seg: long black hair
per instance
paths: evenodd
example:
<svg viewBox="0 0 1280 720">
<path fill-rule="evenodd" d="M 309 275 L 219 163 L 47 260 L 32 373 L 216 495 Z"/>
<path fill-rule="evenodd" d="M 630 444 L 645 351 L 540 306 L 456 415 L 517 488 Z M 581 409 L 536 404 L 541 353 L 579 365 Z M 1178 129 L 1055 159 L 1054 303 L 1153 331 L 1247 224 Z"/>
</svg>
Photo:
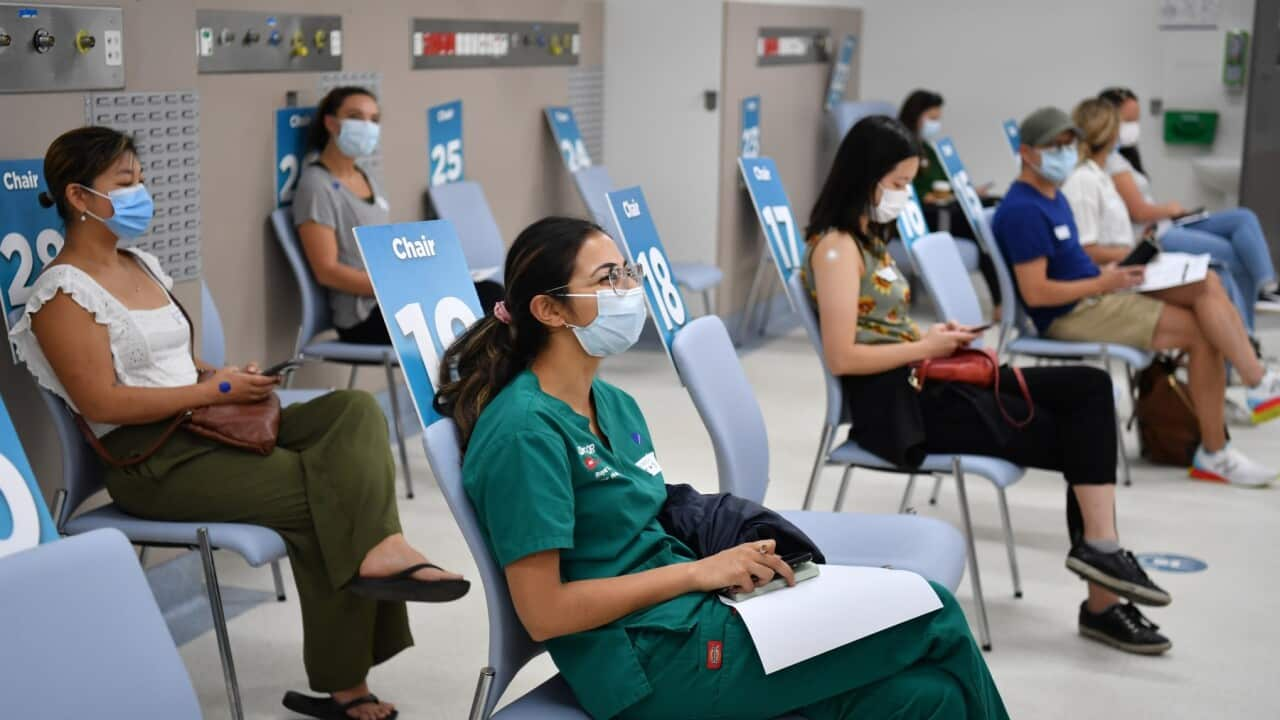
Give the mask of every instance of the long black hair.
<svg viewBox="0 0 1280 720">
<path fill-rule="evenodd" d="M 943 98 L 940 94 L 925 89 L 917 89 L 908 96 L 901 107 L 898 118 L 913 135 L 919 136 L 919 125 L 921 116 L 930 109 L 937 107 L 942 107 L 944 103 Z"/>
<path fill-rule="evenodd" d="M 355 86 L 341 86 L 333 89 L 320 101 L 315 118 L 311 126 L 308 138 L 308 145 L 310 149 L 322 153 L 330 140 L 330 134 L 324 124 L 325 117 L 336 115 L 347 98 L 357 95 L 367 96 L 377 102 L 376 96 L 366 88 Z"/>
<path fill-rule="evenodd" d="M 484 317 L 474 324 L 444 352 L 439 370 L 440 385 L 434 400 L 435 410 L 457 422 L 464 449 L 482 411 L 497 394 L 528 366 L 547 343 L 550 330 L 531 314 L 530 301 L 549 290 L 567 285 L 573 273 L 579 251 L 590 235 L 604 232 L 598 225 L 586 220 L 564 217 L 547 217 L 532 224 L 519 234 L 506 256 L 504 278 L 506 285 L 504 302 L 511 321 L 508 325 L 493 317 Z M 559 296 L 549 296 L 561 303 Z"/>
<path fill-rule="evenodd" d="M 920 145 L 915 136 L 902 122 L 888 116 L 878 115 L 865 118 L 855 124 L 841 143 L 828 176 L 813 207 L 805 236 L 811 240 L 832 229 L 850 233 L 865 249 L 870 238 L 862 231 L 860 217 L 869 215 L 874 202 L 876 186 L 897 164 L 920 153 Z M 886 238 L 886 225 L 872 222 L 872 236 Z"/>
<path fill-rule="evenodd" d="M 43 164 L 44 175 L 48 190 L 38 195 L 38 202 L 44 207 L 56 207 L 58 214 L 64 222 L 69 221 L 73 211 L 66 201 L 66 189 L 73 184 L 92 188 L 94 179 L 108 170 L 123 154 L 137 154 L 134 140 L 128 135 L 107 127 L 97 126 L 86 126 L 67 131 L 55 139 L 47 149 Z"/>
<path fill-rule="evenodd" d="M 1105 89 L 1098 95 L 1099 99 L 1110 102 L 1118 109 L 1128 100 L 1138 101 L 1138 97 L 1130 88 L 1116 86 Z M 1130 162 L 1134 169 L 1141 173 L 1145 174 L 1138 146 L 1118 147 L 1118 152 Z"/>
</svg>

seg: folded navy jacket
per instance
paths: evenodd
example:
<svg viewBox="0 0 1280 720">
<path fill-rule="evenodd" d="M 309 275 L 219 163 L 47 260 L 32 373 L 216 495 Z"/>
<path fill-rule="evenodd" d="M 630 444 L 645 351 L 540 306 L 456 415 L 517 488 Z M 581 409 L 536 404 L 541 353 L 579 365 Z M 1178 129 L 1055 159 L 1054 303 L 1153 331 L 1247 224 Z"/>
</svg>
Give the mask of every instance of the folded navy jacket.
<svg viewBox="0 0 1280 720">
<path fill-rule="evenodd" d="M 787 556 L 806 552 L 812 554 L 814 563 L 825 564 L 825 558 L 813 541 L 798 528 L 777 513 L 749 500 L 726 493 L 703 494 L 687 484 L 675 485 L 668 484 L 666 500 L 657 518 L 666 532 L 683 543 L 699 557 L 706 557 L 745 543 L 767 539 L 776 540 L 776 555 Z"/>
</svg>

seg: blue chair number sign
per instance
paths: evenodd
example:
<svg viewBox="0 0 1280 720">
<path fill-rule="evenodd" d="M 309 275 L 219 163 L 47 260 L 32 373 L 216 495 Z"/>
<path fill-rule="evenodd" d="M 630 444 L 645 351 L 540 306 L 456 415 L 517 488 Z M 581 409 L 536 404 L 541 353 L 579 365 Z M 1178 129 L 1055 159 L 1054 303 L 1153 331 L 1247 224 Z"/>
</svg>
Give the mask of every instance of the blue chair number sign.
<svg viewBox="0 0 1280 720">
<path fill-rule="evenodd" d="M 544 109 L 556 146 L 560 153 L 569 172 L 573 173 L 593 165 L 572 109 L 566 106 L 551 106 Z"/>
<path fill-rule="evenodd" d="M 913 186 L 908 184 L 907 189 L 909 193 L 909 201 L 897 221 L 899 235 L 904 244 L 909 250 L 914 241 L 926 235 L 929 231 L 924 215 Z"/>
<path fill-rule="evenodd" d="M 0 160 L 0 290 L 6 326 L 26 304 L 36 277 L 57 256 L 64 244 L 63 223 L 53 208 L 42 208 L 38 201 L 39 194 L 47 189 L 43 176 L 43 159 L 38 159 Z"/>
<path fill-rule="evenodd" d="M 739 158 L 739 167 L 766 238 L 769 250 L 785 286 L 792 274 L 800 268 L 803 261 L 804 243 L 800 236 L 802 231 L 797 226 L 790 204 L 774 161 L 769 157 L 749 158 Z"/>
<path fill-rule="evenodd" d="M 483 314 L 455 229 L 447 220 L 356 227 L 354 233 L 378 301 L 422 426 L 426 428 L 441 417 L 433 408 L 434 391 L 438 384 L 440 359 L 448 346 Z"/>
<path fill-rule="evenodd" d="M 1020 156 L 1020 133 L 1017 121 L 1013 119 L 1007 119 L 1002 124 L 1003 131 L 1006 139 L 1010 146 L 1013 157 L 1016 162 Z"/>
<path fill-rule="evenodd" d="M 14 427 L 4 404 L 0 401 L 0 558 L 56 538 L 56 532 L 26 456 L 20 444 Z"/>
<path fill-rule="evenodd" d="M 286 207 L 292 204 L 302 168 L 302 161 L 307 154 L 308 146 L 307 142 L 311 126 L 315 121 L 316 107 L 289 107 L 276 110 L 275 116 L 275 180 L 273 184 L 275 191 L 275 208 Z"/>
<path fill-rule="evenodd" d="M 428 108 L 427 115 L 429 166 L 430 185 L 433 187 L 462 180 L 464 175 L 462 132 L 462 100 L 457 100 Z"/>
<path fill-rule="evenodd" d="M 935 143 L 935 151 L 943 166 L 953 191 L 968 222 L 975 232 L 983 232 L 983 211 L 982 204 L 953 143 L 950 138 L 944 138 Z M 986 240 L 993 241 L 992 237 Z"/>
<path fill-rule="evenodd" d="M 741 122 L 740 157 L 747 158 L 759 158 L 761 146 L 760 142 L 761 138 L 760 123 L 760 95 L 744 98 L 741 107 Z"/>
<path fill-rule="evenodd" d="M 643 269 L 645 277 L 644 286 L 651 314 L 668 355 L 676 332 L 685 325 L 688 319 L 687 309 L 649 211 L 641 188 L 637 186 L 608 193 L 607 198 L 620 236 L 619 240 L 635 265 Z"/>
</svg>

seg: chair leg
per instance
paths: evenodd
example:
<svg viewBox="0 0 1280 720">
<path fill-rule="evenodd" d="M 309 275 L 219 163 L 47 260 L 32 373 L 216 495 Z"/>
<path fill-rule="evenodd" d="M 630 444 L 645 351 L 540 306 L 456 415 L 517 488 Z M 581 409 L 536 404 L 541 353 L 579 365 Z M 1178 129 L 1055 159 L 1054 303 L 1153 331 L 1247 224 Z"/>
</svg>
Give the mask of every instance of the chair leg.
<svg viewBox="0 0 1280 720">
<path fill-rule="evenodd" d="M 745 342 L 750 321 L 755 313 L 755 307 L 765 274 L 769 269 L 769 264 L 762 253 L 756 272 L 749 290 L 739 323 L 738 332 L 738 344 Z M 767 245 L 765 251 L 767 252 Z"/>
<path fill-rule="evenodd" d="M 356 381 L 357 374 L 359 367 L 356 365 L 352 365 L 350 371 L 347 389 L 354 389 Z"/>
<path fill-rule="evenodd" d="M 999 509 L 1001 513 L 1006 548 L 1009 560 L 1015 598 L 1022 598 L 1023 594 L 1021 585 L 1019 568 L 1016 556 L 1016 548 L 1013 534 L 1005 489 L 997 487 Z"/>
<path fill-rule="evenodd" d="M 989 652 L 992 648 L 984 595 L 982 589 L 979 569 L 963 470 L 959 458 L 954 456 L 952 463 L 953 473 L 956 483 L 958 499 L 961 511 L 968 556 L 971 583 L 978 612 L 979 638 L 982 649 Z"/>
<path fill-rule="evenodd" d="M 910 505 L 910 501 L 912 496 L 917 476 L 913 473 L 910 474 L 899 505 L 898 512 L 900 514 L 905 513 Z"/>
<path fill-rule="evenodd" d="M 198 546 L 203 561 L 206 586 L 224 677 L 231 713 L 233 720 L 243 720 L 244 716 L 238 684 L 231 651 L 224 609 L 217 577 L 212 548 L 209 540 L 207 528 L 199 528 L 197 532 Z"/>
<path fill-rule="evenodd" d="M 824 424 L 819 446 L 812 471 L 803 506 L 803 510 L 811 510 L 817 484 L 822 470 L 827 462 L 827 457 L 834 439 L 836 428 L 828 424 Z"/>
<path fill-rule="evenodd" d="M 286 594 L 279 562 L 278 560 L 271 562 L 271 567 L 276 595 L 278 602 L 286 602 Z"/>
<path fill-rule="evenodd" d="M 1132 485 L 1131 473 L 1125 443 L 1124 423 L 1118 408 L 1116 410 L 1117 458 L 1124 481 L 1124 485 L 1127 487 Z M 1102 358 L 1104 368 L 1110 377 L 1112 370 L 1111 359 L 1104 346 Z"/>
<path fill-rule="evenodd" d="M 705 311 L 707 315 L 714 315 L 715 313 L 712 290 L 711 287 L 703 290 L 701 294 L 703 300 Z"/>
<path fill-rule="evenodd" d="M 761 307 L 761 318 L 757 328 L 758 335 L 762 337 L 766 335 L 768 326 L 771 319 L 772 311 L 772 296 L 762 291 L 767 288 L 770 289 L 773 287 L 775 275 L 770 274 L 766 278 L 758 303 Z"/>
<path fill-rule="evenodd" d="M 846 495 L 850 480 L 855 468 L 853 465 L 847 465 L 843 473 L 841 482 L 833 510 L 835 512 L 841 512 L 845 504 Z"/>
<path fill-rule="evenodd" d="M 407 453 L 407 445 L 399 407 L 398 384 L 393 365 L 389 360 L 383 364 L 386 371 L 387 385 L 392 412 L 394 430 L 397 438 L 407 498 L 411 499 L 415 498 L 410 466 Z"/>
<path fill-rule="evenodd" d="M 942 478 L 939 474 L 934 476 L 935 483 L 929 499 L 929 503 L 932 507 L 937 505 L 942 485 Z"/>
<path fill-rule="evenodd" d="M 490 690 L 495 674 L 493 667 L 485 667 L 481 670 L 468 720 L 488 720 L 485 711 Z"/>
</svg>

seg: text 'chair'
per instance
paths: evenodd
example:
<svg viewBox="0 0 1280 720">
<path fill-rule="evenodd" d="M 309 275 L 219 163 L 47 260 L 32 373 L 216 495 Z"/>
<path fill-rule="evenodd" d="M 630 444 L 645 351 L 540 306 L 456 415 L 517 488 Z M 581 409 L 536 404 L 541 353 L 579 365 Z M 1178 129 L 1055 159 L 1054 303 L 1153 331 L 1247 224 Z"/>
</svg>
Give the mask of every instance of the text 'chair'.
<svg viewBox="0 0 1280 720">
<path fill-rule="evenodd" d="M 318 284 L 305 258 L 290 209 L 281 207 L 271 213 L 270 219 L 277 241 L 287 260 L 298 287 L 301 301 L 301 321 L 295 348 L 295 357 L 351 366 L 348 388 L 354 387 L 358 369 L 363 366 L 381 365 L 385 372 L 393 429 L 397 440 L 407 497 L 414 498 L 414 492 L 406 440 L 407 431 L 400 412 L 399 381 L 396 372 L 398 360 L 391 345 L 373 345 L 343 342 L 338 340 L 316 340 L 317 336 L 334 328 L 326 290 Z"/>
<path fill-rule="evenodd" d="M 197 720 L 202 714 L 192 684 L 143 573 L 126 538 L 116 530 L 103 529 L 24 550 L 0 560 L 0 675 L 7 690 L 3 701 L 5 718 L 83 718 L 149 720 Z"/>
</svg>

